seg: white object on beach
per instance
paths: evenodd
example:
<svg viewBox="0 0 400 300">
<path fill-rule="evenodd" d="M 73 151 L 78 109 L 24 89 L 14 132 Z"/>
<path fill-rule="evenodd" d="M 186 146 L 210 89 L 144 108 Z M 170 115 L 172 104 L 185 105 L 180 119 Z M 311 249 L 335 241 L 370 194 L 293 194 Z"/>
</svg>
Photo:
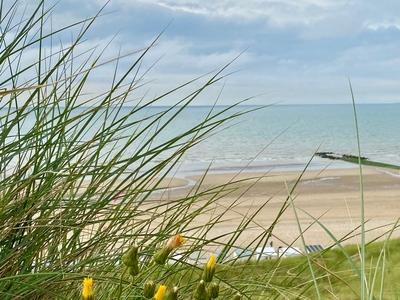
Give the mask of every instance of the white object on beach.
<svg viewBox="0 0 400 300">
<path fill-rule="evenodd" d="M 278 257 L 278 253 L 276 252 L 274 247 L 257 247 L 255 251 L 256 257 L 256 259 L 260 260 L 265 259 L 269 259 L 276 258 Z"/>
<path fill-rule="evenodd" d="M 278 257 L 278 253 L 276 251 L 274 247 L 257 247 L 254 251 L 246 249 L 239 248 L 235 250 L 232 254 L 234 259 L 238 260 L 236 261 L 243 260 L 259 260 L 276 258 Z"/>
<path fill-rule="evenodd" d="M 279 257 L 289 257 L 298 256 L 302 254 L 302 252 L 299 247 L 279 247 L 278 249 L 278 253 Z"/>
<path fill-rule="evenodd" d="M 253 254 L 255 254 L 250 250 L 239 248 L 235 249 L 232 254 L 233 258 L 237 261 L 244 260 L 249 260 L 253 258 Z"/>
</svg>

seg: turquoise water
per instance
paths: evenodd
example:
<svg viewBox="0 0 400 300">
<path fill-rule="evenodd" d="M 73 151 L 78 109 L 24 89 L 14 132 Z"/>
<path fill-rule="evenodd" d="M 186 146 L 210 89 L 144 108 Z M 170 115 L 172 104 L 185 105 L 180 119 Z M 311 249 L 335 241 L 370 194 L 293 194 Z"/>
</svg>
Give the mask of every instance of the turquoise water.
<svg viewBox="0 0 400 300">
<path fill-rule="evenodd" d="M 178 172 L 187 173 L 203 172 L 211 163 L 213 172 L 236 171 L 246 166 L 248 170 L 292 169 L 302 168 L 312 159 L 310 168 L 322 168 L 333 162 L 319 157 L 312 158 L 316 151 L 329 151 L 345 154 L 358 155 L 357 144 L 353 107 L 349 105 L 277 105 L 264 108 L 237 118 L 224 125 L 225 129 L 210 135 L 203 141 L 191 149 L 182 157 Z M 361 154 L 371 160 L 400 165 L 400 104 L 364 104 L 357 106 L 357 112 L 361 145 Z M 151 147 L 163 142 L 181 133 L 200 122 L 209 114 L 211 107 L 187 107 L 172 123 L 168 124 Z M 150 116 L 164 111 L 166 107 L 152 107 L 141 112 L 132 117 L 130 121 L 139 120 L 145 116 Z M 142 136 L 123 154 L 127 157 L 133 156 L 149 136 Z M 172 151 L 156 156 L 148 165 L 148 167 L 166 158 Z M 34 121 L 28 117 L 24 124 L 23 132 L 28 132 L 33 125 Z M 99 126 L 87 127 L 86 138 L 90 138 Z M 241 106 L 230 110 L 234 113 L 254 108 Z M 125 131 L 125 135 L 137 134 L 134 128 L 130 128 Z M 348 167 L 347 163 L 335 162 L 334 167 Z M 152 127 L 153 131 L 162 126 L 164 121 L 160 121 Z M 214 107 L 213 112 L 218 113 L 227 107 Z M 123 108 L 119 114 L 121 118 L 130 108 Z M 141 124 L 142 128 L 151 121 L 147 121 Z M 112 151 L 111 146 L 104 151 Z M 113 145 L 114 149 L 118 149 L 118 145 Z M 99 120 L 98 125 L 103 121 Z"/>
<path fill-rule="evenodd" d="M 186 165 L 194 169 L 202 163 L 213 162 L 217 169 L 237 168 L 251 161 L 250 167 L 265 169 L 273 168 L 278 169 L 303 168 L 317 151 L 330 151 L 345 154 L 357 155 L 358 151 L 354 115 L 352 105 L 291 105 L 289 106 L 270 106 L 240 118 L 239 123 L 205 141 L 186 155 Z M 361 148 L 361 155 L 376 161 L 400 165 L 400 104 L 376 104 L 374 105 L 357 105 L 357 111 Z M 333 162 L 315 156 L 312 160 L 311 167 L 321 168 Z M 187 109 L 187 116 L 205 113 L 209 108 L 204 107 L 200 108 L 195 107 Z M 345 167 L 349 164 L 335 163 L 336 167 Z M 186 120 L 182 120 L 183 125 Z"/>
</svg>

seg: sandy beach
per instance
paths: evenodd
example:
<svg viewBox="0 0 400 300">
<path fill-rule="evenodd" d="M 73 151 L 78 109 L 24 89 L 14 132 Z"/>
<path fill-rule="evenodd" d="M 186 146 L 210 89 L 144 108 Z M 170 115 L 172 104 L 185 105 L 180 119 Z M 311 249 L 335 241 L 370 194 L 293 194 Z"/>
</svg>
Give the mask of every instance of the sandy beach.
<svg viewBox="0 0 400 300">
<path fill-rule="evenodd" d="M 271 172 L 263 174 L 259 173 L 225 174 L 209 174 L 202 182 L 200 190 L 211 188 L 230 181 L 244 180 L 233 185 L 236 189 L 220 197 L 209 211 L 198 216 L 193 227 L 207 227 L 216 216 L 223 214 L 223 218 L 207 234 L 208 238 L 217 237 L 222 242 L 230 237 L 243 219 L 249 219 L 252 214 L 257 212 L 235 244 L 244 246 L 269 231 L 284 203 L 290 204 L 279 218 L 271 233 L 274 246 L 292 245 L 302 247 L 302 243 L 299 238 L 302 231 L 306 244 L 319 244 L 324 247 L 328 247 L 335 243 L 326 229 L 344 244 L 360 242 L 359 229 L 361 222 L 361 205 L 359 171 L 358 166 L 348 169 L 327 169 L 322 171 L 310 170 L 304 173 L 297 186 L 290 195 L 289 191 L 300 176 L 300 172 Z M 363 186 L 365 206 L 365 226 L 367 231 L 366 240 L 371 241 L 376 238 L 385 239 L 399 217 L 400 209 L 400 176 L 399 171 L 372 167 L 363 167 Z M 194 186 L 181 186 L 164 194 L 164 201 L 181 197 L 190 193 Z M 400 237 L 400 230 L 395 229 L 391 237 Z M 201 176 L 190 176 L 185 179 L 198 181 Z M 202 201 L 207 201 L 207 196 L 199 198 L 197 204 L 202 206 Z M 299 225 L 296 220 L 295 210 L 299 220 Z M 316 219 L 324 225 L 317 224 Z"/>
</svg>

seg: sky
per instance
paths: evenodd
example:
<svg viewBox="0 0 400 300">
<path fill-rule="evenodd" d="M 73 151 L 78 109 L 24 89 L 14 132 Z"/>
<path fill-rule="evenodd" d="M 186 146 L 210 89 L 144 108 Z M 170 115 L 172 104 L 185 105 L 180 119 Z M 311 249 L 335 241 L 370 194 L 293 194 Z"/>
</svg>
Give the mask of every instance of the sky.
<svg viewBox="0 0 400 300">
<path fill-rule="evenodd" d="M 189 81 L 205 75 L 193 84 L 165 98 L 163 104 L 168 105 L 174 103 L 206 82 L 214 73 L 229 64 L 222 74 L 227 76 L 206 90 L 196 101 L 195 105 L 209 105 L 218 100 L 218 104 L 230 104 L 249 98 L 248 104 L 332 104 L 351 103 L 350 79 L 357 103 L 400 103 L 400 0 L 377 1 L 373 0 L 209 0 L 110 0 L 102 10 L 102 14 L 90 29 L 81 47 L 82 51 L 97 46 L 99 50 L 107 46 L 101 61 L 148 47 L 161 32 L 159 39 L 146 55 L 141 68 L 144 85 L 137 95 L 138 100 L 142 95 L 153 98 Z M 46 2 L 46 6 L 55 5 L 51 15 L 53 29 L 95 15 L 107 2 L 102 0 L 51 0 Z M 106 66 L 90 80 L 91 89 L 100 90 L 109 84 L 115 65 Z M 131 55 L 118 62 L 121 72 L 134 62 L 138 55 Z M 71 37 L 65 34 L 58 39 L 64 43 Z M 33 4 L 29 1 L 20 1 L 21 8 L 27 3 Z M 53 47 L 57 47 L 57 39 L 53 39 Z"/>
</svg>

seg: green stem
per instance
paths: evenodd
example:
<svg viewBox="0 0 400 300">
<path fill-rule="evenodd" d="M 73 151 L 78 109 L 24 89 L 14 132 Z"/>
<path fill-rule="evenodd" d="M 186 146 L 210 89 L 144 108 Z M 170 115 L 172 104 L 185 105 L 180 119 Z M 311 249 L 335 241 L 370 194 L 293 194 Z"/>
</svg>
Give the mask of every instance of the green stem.
<svg viewBox="0 0 400 300">
<path fill-rule="evenodd" d="M 121 273 L 119 286 L 118 288 L 118 292 L 117 299 L 120 299 L 121 298 L 122 290 L 122 283 L 123 277 L 125 274 L 128 268 L 128 267 L 125 266 L 123 272 Z"/>
</svg>

